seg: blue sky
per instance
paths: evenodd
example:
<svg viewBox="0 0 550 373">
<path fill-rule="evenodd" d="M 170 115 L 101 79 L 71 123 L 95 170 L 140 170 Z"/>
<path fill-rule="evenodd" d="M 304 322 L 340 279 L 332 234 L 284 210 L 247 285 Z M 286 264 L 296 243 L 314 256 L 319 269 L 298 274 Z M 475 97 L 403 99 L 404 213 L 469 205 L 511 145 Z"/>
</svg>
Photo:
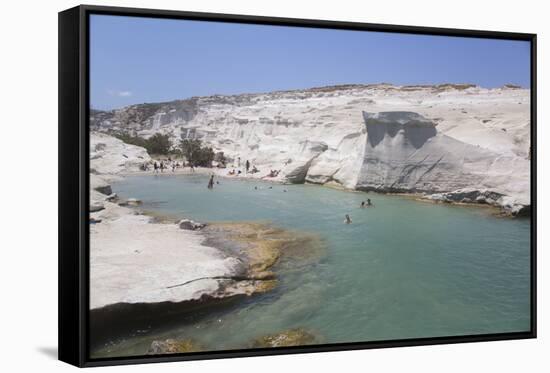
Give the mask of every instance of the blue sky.
<svg viewBox="0 0 550 373">
<path fill-rule="evenodd" d="M 388 82 L 393 84 L 472 83 L 487 87 L 497 87 L 510 82 L 529 88 L 530 76 L 530 49 L 529 42 L 434 36 L 239 24 L 98 15 L 92 15 L 90 22 L 90 65 L 91 107 L 98 109 L 110 109 L 137 103 L 167 101 L 195 96 L 263 92 L 339 84 Z"/>
</svg>

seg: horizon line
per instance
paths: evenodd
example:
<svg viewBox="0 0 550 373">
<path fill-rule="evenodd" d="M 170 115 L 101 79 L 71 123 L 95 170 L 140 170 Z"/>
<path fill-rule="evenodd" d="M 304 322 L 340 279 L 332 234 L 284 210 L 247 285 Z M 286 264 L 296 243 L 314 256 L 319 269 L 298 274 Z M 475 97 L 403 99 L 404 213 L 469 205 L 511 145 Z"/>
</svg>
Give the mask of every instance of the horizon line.
<svg viewBox="0 0 550 373">
<path fill-rule="evenodd" d="M 452 82 L 434 83 L 410 84 L 401 85 L 387 82 L 379 82 L 377 83 L 350 83 L 332 84 L 321 86 L 312 86 L 304 88 L 286 89 L 280 90 L 236 93 L 227 94 L 221 93 L 215 93 L 207 95 L 194 96 L 190 96 L 183 98 L 175 98 L 162 101 L 138 102 L 122 106 L 105 109 L 94 107 L 90 102 L 89 109 L 91 110 L 108 112 L 110 111 L 121 110 L 132 106 L 152 104 L 163 104 L 200 98 L 213 97 L 222 97 L 245 96 L 281 93 L 286 93 L 302 91 L 309 91 L 330 88 L 335 88 L 343 90 L 347 87 L 351 88 L 356 87 L 366 87 L 389 86 L 405 88 L 410 87 L 426 88 L 430 87 L 451 86 L 461 86 L 468 85 L 468 88 L 480 88 L 489 90 L 498 89 L 509 87 L 513 89 L 521 89 L 530 90 L 530 87 L 526 87 L 522 85 L 513 83 L 505 83 L 499 86 L 493 87 L 485 87 L 481 85 L 473 83 L 460 82 L 450 83 Z"/>
</svg>

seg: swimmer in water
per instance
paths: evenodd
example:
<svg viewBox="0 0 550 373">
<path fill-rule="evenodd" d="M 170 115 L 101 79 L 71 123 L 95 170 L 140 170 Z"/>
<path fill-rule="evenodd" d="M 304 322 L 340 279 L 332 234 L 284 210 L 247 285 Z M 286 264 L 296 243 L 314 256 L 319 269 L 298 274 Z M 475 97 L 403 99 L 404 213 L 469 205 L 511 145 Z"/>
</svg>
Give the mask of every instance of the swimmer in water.
<svg viewBox="0 0 550 373">
<path fill-rule="evenodd" d="M 352 222 L 351 218 L 350 217 L 347 213 L 345 216 L 345 220 L 344 223 L 347 224 L 351 224 Z"/>
</svg>

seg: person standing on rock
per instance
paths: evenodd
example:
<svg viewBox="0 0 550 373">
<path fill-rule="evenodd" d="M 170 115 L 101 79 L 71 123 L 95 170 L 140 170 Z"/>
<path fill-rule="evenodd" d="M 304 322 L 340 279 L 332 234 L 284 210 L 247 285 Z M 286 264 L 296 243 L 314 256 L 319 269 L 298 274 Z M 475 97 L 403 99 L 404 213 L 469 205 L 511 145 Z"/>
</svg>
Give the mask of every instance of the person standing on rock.
<svg viewBox="0 0 550 373">
<path fill-rule="evenodd" d="M 249 160 L 246 160 L 245 166 L 246 170 L 247 174 L 248 172 L 250 167 L 250 163 Z"/>
<path fill-rule="evenodd" d="M 214 176 L 213 173 L 210 177 L 208 184 L 208 189 L 213 189 L 214 181 Z"/>
</svg>

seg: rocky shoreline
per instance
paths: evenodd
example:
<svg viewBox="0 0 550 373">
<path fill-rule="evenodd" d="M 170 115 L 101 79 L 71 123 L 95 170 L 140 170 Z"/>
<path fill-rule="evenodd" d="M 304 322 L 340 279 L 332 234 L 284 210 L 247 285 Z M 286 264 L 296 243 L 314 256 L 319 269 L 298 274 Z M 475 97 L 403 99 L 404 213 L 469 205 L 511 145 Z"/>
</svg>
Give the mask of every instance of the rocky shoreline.
<svg viewBox="0 0 550 373">
<path fill-rule="evenodd" d="M 454 205 L 468 205 L 474 207 L 484 207 L 489 206 L 497 210 L 496 215 L 513 218 L 520 217 L 529 217 L 531 211 L 529 202 L 517 203 L 516 199 L 489 189 L 465 188 L 447 192 L 423 191 L 386 188 L 349 188 L 339 183 L 332 181 L 325 183 L 321 183 L 306 181 L 303 184 L 309 184 L 320 185 L 331 188 L 353 192 L 368 192 L 389 195 L 399 195 L 413 198 L 420 201 L 449 204 Z M 224 179 L 244 180 L 253 181 L 255 180 L 284 185 L 293 185 L 282 176 L 272 178 L 254 174 L 228 175 L 226 169 L 197 167 L 192 171 L 188 168 L 178 168 L 174 171 L 168 170 L 162 173 L 156 173 L 152 170 L 146 171 L 134 171 L 122 173 L 125 176 L 148 175 L 154 175 L 159 177 L 181 175 L 193 175 L 197 174 L 206 175 L 214 175 L 219 178 Z"/>
<path fill-rule="evenodd" d="M 139 164 L 150 159 L 144 150 L 108 136 L 95 136 L 92 141 L 90 196 L 90 314 L 97 340 L 101 340 L 101 330 L 106 328 L 110 331 L 129 317 L 138 323 L 148 318 L 157 319 L 175 313 L 180 315 L 213 306 L 220 306 L 241 298 L 264 293 L 273 289 L 277 283 L 276 276 L 272 269 L 289 239 L 284 232 L 258 223 L 204 224 L 185 219 L 176 221 L 149 215 L 138 210 L 141 201 L 130 198 L 123 200 L 111 192 L 110 182 L 121 178 L 124 174 L 138 169 Z"/>
</svg>

